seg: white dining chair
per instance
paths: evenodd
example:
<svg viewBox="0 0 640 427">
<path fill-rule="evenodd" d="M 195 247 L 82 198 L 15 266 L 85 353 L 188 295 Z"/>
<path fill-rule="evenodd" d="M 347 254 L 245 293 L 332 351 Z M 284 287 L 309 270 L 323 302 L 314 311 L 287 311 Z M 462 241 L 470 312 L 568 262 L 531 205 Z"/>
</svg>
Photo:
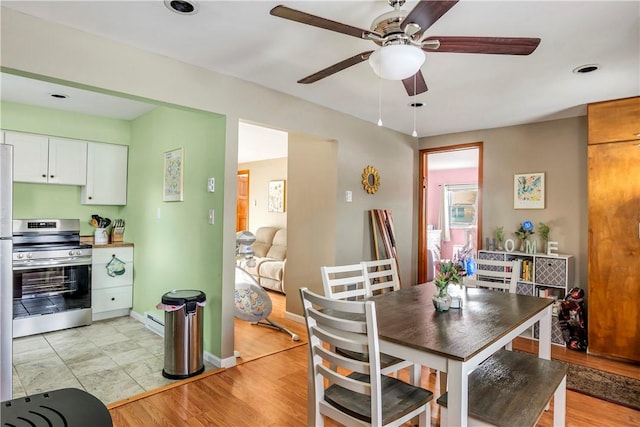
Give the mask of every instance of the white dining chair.
<svg viewBox="0 0 640 427">
<path fill-rule="evenodd" d="M 335 266 L 323 266 L 320 268 L 325 296 L 333 299 L 346 300 L 361 300 L 367 297 L 367 290 L 365 286 L 365 280 L 362 266 L 359 262 L 358 264 Z"/>
<path fill-rule="evenodd" d="M 312 406 L 309 414 L 316 426 L 324 425 L 324 417 L 330 418 L 344 425 L 399 426 L 417 416 L 420 427 L 430 426 L 430 402 L 433 398 L 433 392 L 381 374 L 378 334 L 375 305 L 374 301 L 344 301 L 320 296 L 301 287 L 300 292 L 308 331 L 310 359 L 310 388 L 308 397 Z M 362 360 L 347 358 L 332 349 L 343 348 L 368 356 Z M 330 369 L 327 365 L 338 365 L 338 370 Z"/>
<path fill-rule="evenodd" d="M 475 261 L 477 265 L 475 276 L 467 276 L 463 278 L 464 285 L 468 287 L 477 287 L 504 290 L 512 293 L 516 292 L 517 283 L 520 278 L 521 263 L 517 260 L 508 261 L 498 260 L 489 260 L 479 259 Z"/>
<path fill-rule="evenodd" d="M 361 262 L 363 272 L 365 280 L 365 286 L 368 296 L 372 296 L 381 293 L 400 290 L 400 282 L 395 259 L 389 257 L 389 259 L 366 261 Z"/>
<path fill-rule="evenodd" d="M 332 299 L 341 300 L 362 300 L 372 295 L 369 277 L 365 272 L 365 262 L 357 264 L 334 266 L 321 266 L 321 273 L 325 296 Z M 399 370 L 405 368 L 410 368 L 410 383 L 419 386 L 421 382 L 421 367 L 405 360 L 389 355 L 383 353 L 381 357 L 381 368 L 383 374 L 388 375 L 395 373 Z M 362 359 L 366 355 L 361 355 L 346 349 L 338 349 L 337 351 L 349 357 Z M 390 283 L 398 283 L 398 286 L 393 285 L 394 290 L 399 289 L 399 283 L 397 279 L 397 271 L 396 269 L 395 279 L 391 279 Z M 396 262 L 392 259 L 394 268 Z"/>
<path fill-rule="evenodd" d="M 472 287 L 486 288 L 504 291 L 511 293 L 516 293 L 517 283 L 520 278 L 521 264 L 518 260 L 504 261 L 506 260 L 489 260 L 479 259 L 475 261 L 477 265 L 474 278 L 467 276 L 462 279 L 465 286 Z M 512 344 L 510 343 L 504 347 L 508 350 L 512 350 Z"/>
</svg>

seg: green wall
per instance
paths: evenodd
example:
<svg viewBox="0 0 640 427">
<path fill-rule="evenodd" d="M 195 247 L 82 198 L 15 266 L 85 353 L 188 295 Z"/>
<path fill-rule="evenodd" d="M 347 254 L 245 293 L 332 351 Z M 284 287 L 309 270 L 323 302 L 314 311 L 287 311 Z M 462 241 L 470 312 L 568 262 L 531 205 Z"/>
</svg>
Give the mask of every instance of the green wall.
<svg viewBox="0 0 640 427">
<path fill-rule="evenodd" d="M 222 280 L 222 250 L 225 131 L 226 122 L 224 117 L 210 113 L 180 110 L 172 108 L 159 107 L 131 122 L 132 135 L 129 156 L 128 204 L 124 209 L 127 224 L 126 239 L 135 242 L 134 311 L 141 314 L 158 304 L 163 294 L 173 289 L 195 289 L 204 291 L 208 297 L 205 309 L 204 349 L 220 356 L 221 315 L 220 311 Z M 184 169 L 183 202 L 162 202 L 163 153 L 180 147 L 184 149 L 183 165 Z M 216 178 L 216 192 L 207 192 L 207 177 Z M 208 225 L 208 209 L 215 209 L 215 225 Z"/>
<path fill-rule="evenodd" d="M 0 107 L 0 129 L 85 140 L 126 145 L 130 144 L 130 121 L 113 119 L 32 106 L 10 102 L 1 102 Z M 46 184 L 16 183 L 14 188 L 13 218 L 81 218 L 81 235 L 91 235 L 94 231 L 88 222 L 93 213 L 104 217 L 115 218 L 120 217 L 122 208 L 118 206 L 81 205 L 81 186 Z"/>
<path fill-rule="evenodd" d="M 92 141 L 126 145 L 130 144 L 130 122 L 126 120 L 108 118 L 27 105 L 5 101 L 1 104 L 0 117 L 0 127 L 5 130 L 12 130 Z"/>
<path fill-rule="evenodd" d="M 140 314 L 156 306 L 163 294 L 173 289 L 199 289 L 206 293 L 204 345 L 206 351 L 220 356 L 221 314 L 218 308 L 221 304 L 222 272 L 221 267 L 225 140 L 225 117 L 214 114 L 181 108 L 160 107 L 132 121 L 105 118 L 2 101 L 0 112 L 0 129 L 11 130 L 129 146 L 127 206 L 88 206 L 80 204 L 81 186 L 45 184 L 14 183 L 13 218 L 81 218 L 81 235 L 92 235 L 93 229 L 88 222 L 92 214 L 114 218 L 125 218 L 127 225 L 124 240 L 134 243 L 134 311 Z M 163 152 L 179 147 L 184 147 L 184 202 L 162 202 Z M 216 193 L 207 193 L 207 177 L 216 178 Z M 215 225 L 208 225 L 208 209 L 215 209 Z"/>
</svg>

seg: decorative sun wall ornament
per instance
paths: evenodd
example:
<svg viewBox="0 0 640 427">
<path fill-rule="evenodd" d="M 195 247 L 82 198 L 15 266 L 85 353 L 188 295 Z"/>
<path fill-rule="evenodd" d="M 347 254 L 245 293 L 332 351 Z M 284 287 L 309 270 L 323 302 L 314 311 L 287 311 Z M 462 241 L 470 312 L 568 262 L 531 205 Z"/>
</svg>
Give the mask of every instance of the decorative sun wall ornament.
<svg viewBox="0 0 640 427">
<path fill-rule="evenodd" d="M 368 165 L 364 170 L 362 177 L 362 182 L 364 189 L 368 194 L 372 194 L 376 193 L 379 188 L 380 184 L 380 178 L 377 170 L 374 166 Z"/>
</svg>

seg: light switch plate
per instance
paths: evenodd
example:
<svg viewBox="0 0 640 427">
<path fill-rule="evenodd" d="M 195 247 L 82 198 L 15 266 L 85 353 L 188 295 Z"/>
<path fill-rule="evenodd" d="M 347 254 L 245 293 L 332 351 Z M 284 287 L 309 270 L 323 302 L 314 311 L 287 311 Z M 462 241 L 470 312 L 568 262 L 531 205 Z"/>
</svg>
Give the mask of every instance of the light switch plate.
<svg viewBox="0 0 640 427">
<path fill-rule="evenodd" d="M 209 178 L 208 179 L 208 192 L 215 192 L 215 178 L 213 177 Z"/>
<path fill-rule="evenodd" d="M 210 209 L 208 215 L 208 223 L 212 225 L 214 224 L 214 209 Z"/>
<path fill-rule="evenodd" d="M 352 202 L 352 191 L 346 191 L 345 196 L 346 203 L 347 202 Z"/>
</svg>

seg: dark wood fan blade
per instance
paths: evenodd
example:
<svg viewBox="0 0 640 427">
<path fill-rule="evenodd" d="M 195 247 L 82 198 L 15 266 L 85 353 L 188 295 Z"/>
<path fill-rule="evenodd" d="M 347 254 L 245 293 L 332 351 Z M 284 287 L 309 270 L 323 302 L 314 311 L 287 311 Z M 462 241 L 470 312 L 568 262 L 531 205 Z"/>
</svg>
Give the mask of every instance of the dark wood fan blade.
<svg viewBox="0 0 640 427">
<path fill-rule="evenodd" d="M 367 51 L 353 56 L 347 59 L 332 65 L 324 69 L 306 77 L 298 81 L 298 83 L 305 84 L 313 83 L 324 78 L 357 64 L 367 60 L 373 51 Z"/>
<path fill-rule="evenodd" d="M 428 89 L 424 78 L 421 70 L 417 70 L 419 71 L 413 76 L 406 79 L 402 80 L 404 86 L 409 96 L 414 96 L 426 92 Z M 413 81 L 415 76 L 415 82 Z M 414 86 L 415 88 L 415 94 L 414 91 Z"/>
<path fill-rule="evenodd" d="M 448 1 L 434 0 L 422 0 L 414 8 L 406 17 L 401 24 L 402 31 L 410 23 L 414 23 L 420 26 L 420 32 L 422 33 L 432 25 L 455 5 L 459 0 Z"/>
<path fill-rule="evenodd" d="M 373 34 L 381 37 L 381 35 L 369 30 L 362 29 L 327 19 L 303 12 L 281 5 L 280 5 L 273 8 L 270 12 L 271 15 L 316 27 L 329 30 L 359 38 L 364 38 L 366 34 Z"/>
<path fill-rule="evenodd" d="M 483 37 L 469 37 L 465 36 L 439 37 L 436 36 L 427 38 L 423 41 L 438 40 L 441 46 L 437 49 L 422 48 L 428 52 L 444 52 L 467 53 L 494 54 L 515 55 L 529 55 L 535 50 L 541 41 L 539 38 Z"/>
</svg>

